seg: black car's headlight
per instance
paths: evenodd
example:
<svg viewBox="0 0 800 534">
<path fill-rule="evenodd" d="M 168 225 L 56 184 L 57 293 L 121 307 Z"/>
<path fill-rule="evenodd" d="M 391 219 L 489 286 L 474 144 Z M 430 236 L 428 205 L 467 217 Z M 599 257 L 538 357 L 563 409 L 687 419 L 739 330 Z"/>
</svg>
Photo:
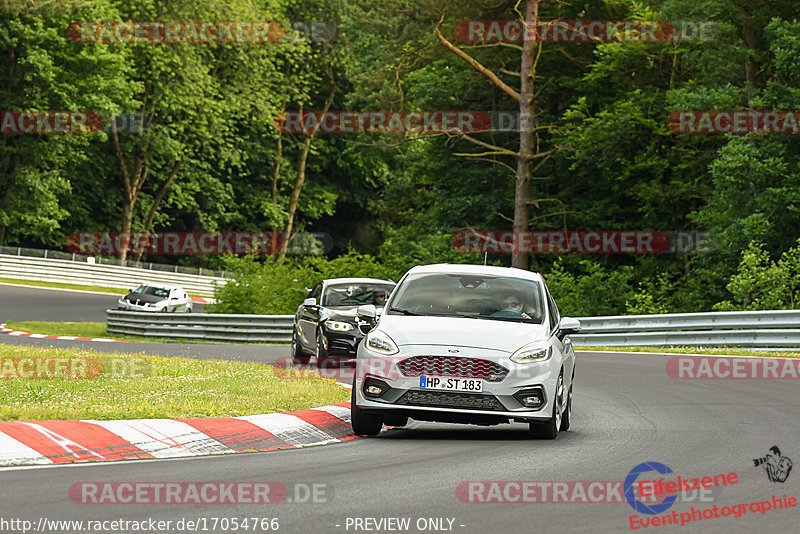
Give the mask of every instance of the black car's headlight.
<svg viewBox="0 0 800 534">
<path fill-rule="evenodd" d="M 353 325 L 346 322 L 329 320 L 324 322 L 325 325 L 328 329 L 339 332 L 346 332 L 352 329 Z"/>
</svg>

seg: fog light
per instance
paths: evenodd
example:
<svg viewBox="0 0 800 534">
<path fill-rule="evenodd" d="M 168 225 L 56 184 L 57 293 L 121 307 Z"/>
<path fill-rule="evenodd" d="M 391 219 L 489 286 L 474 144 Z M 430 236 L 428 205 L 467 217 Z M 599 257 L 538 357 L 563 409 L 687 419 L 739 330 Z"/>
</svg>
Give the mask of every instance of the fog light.
<svg viewBox="0 0 800 534">
<path fill-rule="evenodd" d="M 540 397 L 535 395 L 533 396 L 527 396 L 522 398 L 522 404 L 529 407 L 537 407 L 541 405 L 542 401 Z"/>
<path fill-rule="evenodd" d="M 539 386 L 536 387 L 528 388 L 521 390 L 514 394 L 514 398 L 522 405 L 527 408 L 538 409 L 544 407 L 545 401 L 544 390 Z"/>
<path fill-rule="evenodd" d="M 363 388 L 364 395 L 368 397 L 379 397 L 392 388 L 385 382 L 381 380 L 374 378 L 370 377 L 366 377 L 364 381 Z"/>
</svg>

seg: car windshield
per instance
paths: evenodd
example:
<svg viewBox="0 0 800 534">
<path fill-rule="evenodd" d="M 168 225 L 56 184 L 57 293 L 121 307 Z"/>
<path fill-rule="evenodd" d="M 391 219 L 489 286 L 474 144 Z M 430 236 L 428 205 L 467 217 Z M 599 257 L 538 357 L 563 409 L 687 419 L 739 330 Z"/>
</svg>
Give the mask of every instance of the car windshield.
<svg viewBox="0 0 800 534">
<path fill-rule="evenodd" d="M 340 306 L 359 306 L 365 304 L 373 304 L 378 307 L 382 307 L 394 288 L 391 284 L 352 283 L 348 284 L 337 284 L 331 285 L 326 288 L 322 298 L 322 305 L 331 307 Z"/>
<path fill-rule="evenodd" d="M 421 273 L 409 275 L 400 285 L 389 309 L 389 314 L 457 317 L 537 323 L 541 323 L 544 315 L 540 287 L 537 281 L 511 277 L 476 274 Z"/>
<path fill-rule="evenodd" d="M 152 295 L 159 297 L 167 298 L 170 293 L 169 289 L 150 286 L 145 285 L 141 285 L 134 290 L 133 293 L 141 294 Z"/>
</svg>

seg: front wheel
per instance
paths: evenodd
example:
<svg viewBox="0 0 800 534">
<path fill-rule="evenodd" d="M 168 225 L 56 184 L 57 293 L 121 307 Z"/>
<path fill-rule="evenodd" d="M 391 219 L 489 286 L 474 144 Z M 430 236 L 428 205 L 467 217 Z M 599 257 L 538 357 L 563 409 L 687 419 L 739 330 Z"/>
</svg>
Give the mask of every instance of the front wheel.
<svg viewBox="0 0 800 534">
<path fill-rule="evenodd" d="M 322 332 L 318 332 L 315 356 L 315 360 L 317 368 L 322 368 L 328 356 L 328 353 L 324 343 Z"/>
<path fill-rule="evenodd" d="M 383 416 L 369 413 L 356 405 L 356 380 L 354 377 L 353 386 L 351 393 L 351 424 L 354 434 L 362 436 L 370 436 L 379 434 L 383 425 Z"/>
<path fill-rule="evenodd" d="M 556 388 L 552 417 L 543 424 L 529 423 L 529 429 L 530 433 L 534 438 L 541 439 L 555 439 L 558 435 L 559 431 L 562 427 L 563 397 L 563 372 L 559 376 Z"/>
<path fill-rule="evenodd" d="M 294 329 L 292 333 L 291 346 L 291 356 L 293 362 L 303 364 L 307 364 L 310 358 L 304 355 L 300 346 L 297 337 L 297 333 Z"/>
<path fill-rule="evenodd" d="M 572 386 L 571 386 L 567 395 L 567 399 L 566 404 L 562 418 L 561 424 L 560 431 L 565 431 L 569 430 L 571 423 L 571 417 L 573 398 L 573 390 Z"/>
</svg>

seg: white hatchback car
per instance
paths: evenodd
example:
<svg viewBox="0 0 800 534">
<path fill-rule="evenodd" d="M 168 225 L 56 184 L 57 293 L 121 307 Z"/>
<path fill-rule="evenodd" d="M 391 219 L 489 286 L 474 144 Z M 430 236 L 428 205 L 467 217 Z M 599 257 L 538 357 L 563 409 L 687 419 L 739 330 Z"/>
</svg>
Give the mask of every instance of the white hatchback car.
<svg viewBox="0 0 800 534">
<path fill-rule="evenodd" d="M 359 346 L 352 392 L 352 427 L 357 435 L 376 435 L 384 425 L 404 426 L 409 418 L 417 420 L 488 425 L 512 422 L 527 422 L 533 436 L 551 439 L 570 427 L 575 366 L 575 356 L 569 335 L 580 331 L 579 320 L 561 316 L 541 274 L 513 268 L 441 264 L 411 268 L 399 282 L 378 322 Z M 375 321 L 375 308 L 366 304 L 359 309 L 359 316 L 365 320 Z"/>
<path fill-rule="evenodd" d="M 192 300 L 183 288 L 175 285 L 152 282 L 142 284 L 125 296 L 118 300 L 118 309 L 133 311 L 158 312 L 192 312 Z"/>
</svg>

